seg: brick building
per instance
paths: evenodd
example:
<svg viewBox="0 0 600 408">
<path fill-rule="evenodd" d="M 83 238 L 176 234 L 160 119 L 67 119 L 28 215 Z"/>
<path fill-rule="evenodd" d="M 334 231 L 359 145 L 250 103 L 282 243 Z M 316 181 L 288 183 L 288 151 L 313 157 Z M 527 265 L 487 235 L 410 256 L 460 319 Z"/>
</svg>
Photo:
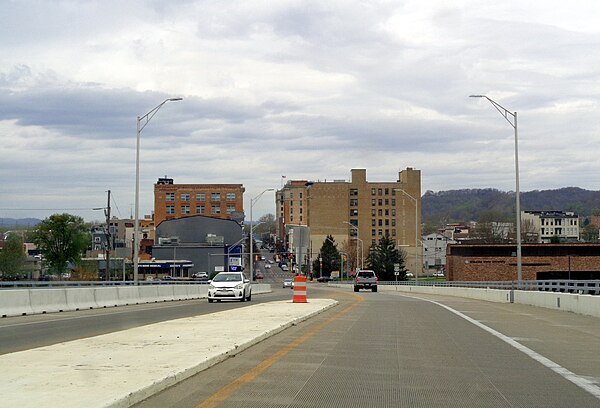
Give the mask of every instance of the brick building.
<svg viewBox="0 0 600 408">
<path fill-rule="evenodd" d="M 202 215 L 222 219 L 232 219 L 241 223 L 244 219 L 243 200 L 243 194 L 245 190 L 242 184 L 174 184 L 171 178 L 160 178 L 154 186 L 154 223 L 157 227 L 162 221 L 197 215 Z"/>
<path fill-rule="evenodd" d="M 367 181 L 366 169 L 351 169 L 351 181 L 339 180 L 310 182 L 304 181 L 289 181 L 276 195 L 278 225 L 283 228 L 288 223 L 308 226 L 310 230 L 310 251 L 313 259 L 328 235 L 332 235 L 340 249 L 345 245 L 356 247 L 357 241 L 360 261 L 366 257 L 371 246 L 378 243 L 383 236 L 387 236 L 394 240 L 407 254 L 407 266 L 414 265 L 415 249 L 415 227 L 420 235 L 421 215 L 421 177 L 420 170 L 408 168 L 399 172 L 397 181 L 381 182 L 373 182 Z"/>
<path fill-rule="evenodd" d="M 575 280 L 594 279 L 600 279 L 600 244 L 522 244 L 522 276 L 524 280 L 571 279 Z M 448 246 L 446 257 L 447 265 L 447 279 L 451 281 L 500 281 L 517 280 L 516 244 L 479 244 L 475 245 L 461 244 Z"/>
</svg>

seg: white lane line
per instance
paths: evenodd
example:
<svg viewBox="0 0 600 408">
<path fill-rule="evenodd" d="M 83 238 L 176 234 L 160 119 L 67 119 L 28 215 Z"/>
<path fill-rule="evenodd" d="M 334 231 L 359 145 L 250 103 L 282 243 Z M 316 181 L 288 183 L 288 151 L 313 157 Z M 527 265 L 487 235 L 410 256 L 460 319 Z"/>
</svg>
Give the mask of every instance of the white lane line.
<svg viewBox="0 0 600 408">
<path fill-rule="evenodd" d="M 454 309 L 438 302 L 431 300 L 414 296 L 408 296 L 414 298 L 433 303 L 444 308 L 462 318 L 477 326 L 512 346 L 561 376 L 589 393 L 600 400 L 600 388 L 593 382 L 583 377 L 576 374 L 521 344 L 509 337 Z"/>
</svg>

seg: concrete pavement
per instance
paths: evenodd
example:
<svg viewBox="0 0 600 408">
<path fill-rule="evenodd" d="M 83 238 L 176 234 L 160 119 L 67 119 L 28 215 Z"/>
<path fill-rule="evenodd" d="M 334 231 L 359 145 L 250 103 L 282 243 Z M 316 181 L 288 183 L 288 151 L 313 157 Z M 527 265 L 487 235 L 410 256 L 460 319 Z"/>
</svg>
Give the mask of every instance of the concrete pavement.
<svg viewBox="0 0 600 408">
<path fill-rule="evenodd" d="M 309 303 L 294 303 L 287 301 L 264 303 L 211 314 L 173 320 L 108 334 L 0 356 L 0 376 L 4 379 L 0 384 L 1 406 L 14 407 L 126 407 L 228 358 L 300 321 L 305 320 L 337 304 L 333 299 L 309 299 Z"/>
</svg>

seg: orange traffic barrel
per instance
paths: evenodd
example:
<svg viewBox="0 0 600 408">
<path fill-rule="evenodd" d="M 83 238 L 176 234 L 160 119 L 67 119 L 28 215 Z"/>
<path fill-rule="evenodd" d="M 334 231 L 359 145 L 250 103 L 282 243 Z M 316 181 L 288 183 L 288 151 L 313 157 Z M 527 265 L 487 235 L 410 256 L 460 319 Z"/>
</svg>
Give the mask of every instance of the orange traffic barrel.
<svg viewBox="0 0 600 408">
<path fill-rule="evenodd" d="M 307 303 L 306 290 L 306 276 L 294 276 L 293 299 L 293 303 Z"/>
</svg>

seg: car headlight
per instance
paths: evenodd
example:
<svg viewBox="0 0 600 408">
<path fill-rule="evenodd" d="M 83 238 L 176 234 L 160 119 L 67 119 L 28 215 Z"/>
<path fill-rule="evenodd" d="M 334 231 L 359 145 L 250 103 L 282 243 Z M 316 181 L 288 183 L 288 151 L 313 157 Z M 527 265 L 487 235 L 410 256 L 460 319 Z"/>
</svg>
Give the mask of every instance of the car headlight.
<svg viewBox="0 0 600 408">
<path fill-rule="evenodd" d="M 209 286 L 209 290 L 213 290 L 216 289 L 214 285 L 210 284 Z"/>
<path fill-rule="evenodd" d="M 237 285 L 236 284 L 235 289 L 243 289 L 243 284 L 241 283 Z"/>
</svg>

